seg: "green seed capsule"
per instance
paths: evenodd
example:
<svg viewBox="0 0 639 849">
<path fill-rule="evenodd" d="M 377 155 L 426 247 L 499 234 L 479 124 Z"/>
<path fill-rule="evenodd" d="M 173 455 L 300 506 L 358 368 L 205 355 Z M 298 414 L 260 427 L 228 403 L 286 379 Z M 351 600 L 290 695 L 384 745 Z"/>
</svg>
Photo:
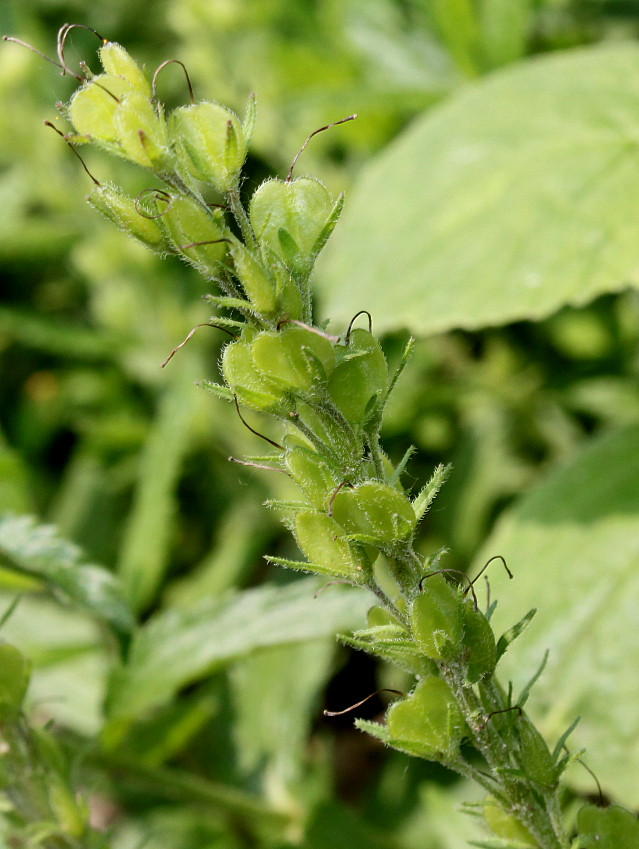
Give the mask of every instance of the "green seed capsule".
<svg viewBox="0 0 639 849">
<path fill-rule="evenodd" d="M 287 449 L 284 459 L 286 469 L 292 478 L 304 492 L 314 506 L 324 509 L 332 492 L 337 485 L 329 467 L 316 451 L 300 446 Z"/>
<path fill-rule="evenodd" d="M 356 578 L 356 573 L 360 572 L 365 560 L 343 536 L 343 532 L 339 525 L 330 517 L 324 513 L 306 511 L 302 511 L 296 514 L 294 531 L 298 545 L 311 564 L 317 564 L 337 577 L 345 577 Z"/>
<path fill-rule="evenodd" d="M 463 627 L 462 620 L 462 602 L 458 591 L 447 582 L 442 574 L 436 574 L 423 581 L 423 590 L 413 601 L 410 606 L 410 620 L 414 638 L 426 657 L 436 660 L 450 660 L 459 655 L 462 648 Z"/>
<path fill-rule="evenodd" d="M 386 361 L 380 345 L 372 334 L 363 329 L 357 328 L 351 332 L 349 345 L 343 349 L 337 348 L 338 353 L 343 351 L 342 358 L 331 375 L 328 386 L 329 395 L 348 421 L 354 425 L 362 425 L 374 409 L 374 399 L 386 392 L 388 381 L 388 371 Z"/>
<path fill-rule="evenodd" d="M 117 139 L 126 158 L 143 167 L 151 169 L 170 167 L 171 162 L 169 153 L 165 120 L 157 115 L 148 98 L 136 91 L 123 95 L 121 102 L 114 112 L 113 120 L 117 133 Z"/>
<path fill-rule="evenodd" d="M 474 609 L 473 605 L 467 601 L 462 606 L 463 638 L 466 660 L 466 679 L 468 683 L 476 683 L 482 678 L 493 673 L 497 660 L 495 638 L 490 624 L 482 612 Z"/>
<path fill-rule="evenodd" d="M 251 352 L 256 366 L 263 375 L 284 389 L 305 395 L 310 395 L 319 383 L 324 383 L 334 366 L 335 358 L 332 344 L 328 339 L 302 327 L 288 326 L 279 332 L 265 332 L 260 334 L 252 344 Z"/>
<path fill-rule="evenodd" d="M 89 203 L 110 220 L 120 229 L 152 249 L 162 252 L 167 250 L 168 246 L 164 234 L 157 221 L 144 216 L 139 213 L 134 199 L 130 197 L 118 186 L 111 184 L 104 184 L 100 186 L 95 186 L 88 197 Z"/>
<path fill-rule="evenodd" d="M 228 232 L 224 226 L 223 217 L 220 210 L 210 214 L 195 201 L 185 196 L 172 198 L 168 205 L 163 199 L 157 201 L 160 226 L 164 229 L 176 249 L 185 258 L 205 274 L 212 276 L 218 271 L 220 263 L 224 258 L 228 245 L 226 241 L 219 241 L 228 237 Z M 193 247 L 184 247 L 192 244 L 196 245 Z M 199 243 L 214 242 L 211 244 L 201 244 Z"/>
<path fill-rule="evenodd" d="M 310 177 L 303 177 L 287 182 L 280 180 L 270 180 L 262 184 L 253 195 L 250 205 L 250 220 L 257 237 L 261 243 L 278 256 L 295 272 L 305 274 L 310 270 L 321 234 L 331 214 L 334 203 L 330 194 L 320 182 Z"/>
<path fill-rule="evenodd" d="M 246 143 L 241 123 L 236 114 L 229 109 L 216 102 L 203 102 L 174 110 L 169 121 L 169 131 L 179 162 L 191 176 L 213 186 L 221 192 L 225 193 L 236 188 L 240 171 L 246 157 Z"/>
<path fill-rule="evenodd" d="M 378 482 L 367 481 L 351 489 L 342 488 L 333 500 L 332 513 L 336 521 L 350 534 L 361 534 L 373 538 L 381 543 L 390 543 L 408 538 L 413 532 L 416 520 L 414 511 L 410 502 L 404 495 L 392 487 Z"/>
<path fill-rule="evenodd" d="M 151 98 L 151 87 L 143 72 L 123 47 L 116 43 L 110 42 L 101 47 L 98 52 L 100 60 L 105 71 L 109 75 L 122 77 L 129 83 L 131 87 L 147 98 Z"/>
<path fill-rule="evenodd" d="M 440 677 L 428 676 L 422 679 L 409 697 L 392 705 L 387 714 L 387 727 L 391 744 L 412 754 L 431 760 L 446 762 L 454 757 L 465 734 L 466 725 L 448 686 Z"/>
<path fill-rule="evenodd" d="M 222 357 L 222 372 L 227 384 L 237 397 L 239 402 L 247 405 L 258 411 L 284 413 L 285 409 L 283 399 L 255 368 L 248 343 L 240 341 L 230 343 L 225 347 Z"/>
<path fill-rule="evenodd" d="M 136 91 L 127 80 L 122 77 L 108 74 L 93 77 L 73 94 L 69 107 L 69 117 L 77 133 L 85 135 L 108 144 L 116 143 L 118 136 L 118 130 L 115 125 L 114 118 L 116 110 L 125 96 Z"/>
</svg>

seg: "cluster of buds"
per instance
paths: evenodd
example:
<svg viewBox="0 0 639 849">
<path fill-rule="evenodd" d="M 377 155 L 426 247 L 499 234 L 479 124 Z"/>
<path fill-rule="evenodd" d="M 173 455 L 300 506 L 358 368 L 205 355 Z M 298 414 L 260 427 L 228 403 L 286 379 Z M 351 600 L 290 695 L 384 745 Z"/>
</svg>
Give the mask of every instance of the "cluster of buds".
<svg viewBox="0 0 639 849">
<path fill-rule="evenodd" d="M 384 408 L 410 353 L 410 342 L 397 368 L 391 373 L 368 316 L 368 328 L 349 326 L 342 335 L 332 335 L 313 322 L 310 277 L 315 261 L 337 222 L 342 206 L 318 180 L 308 177 L 273 179 L 259 186 L 245 208 L 240 199 L 241 177 L 256 113 L 252 97 L 243 122 L 229 108 L 214 102 L 191 103 L 166 115 L 155 94 L 157 71 L 151 82 L 121 46 L 103 41 L 98 53 L 105 72 L 94 76 L 87 71 L 64 113 L 74 128 L 64 138 L 75 147 L 90 143 L 146 169 L 159 183 L 133 198 L 117 185 L 96 183 L 88 200 L 122 230 L 159 253 L 174 253 L 195 267 L 221 291 L 206 297 L 217 309 L 209 324 L 231 335 L 221 355 L 222 383 L 204 382 L 214 394 L 236 405 L 276 419 L 281 425 L 280 443 L 264 437 L 275 450 L 268 455 L 241 459 L 245 465 L 285 472 L 299 488 L 299 501 L 271 502 L 292 532 L 306 560 L 269 559 L 290 568 L 314 572 L 371 590 L 378 601 L 369 614 L 368 627 L 343 638 L 350 645 L 394 662 L 416 677 L 414 691 L 388 709 L 385 726 L 361 721 L 358 726 L 406 753 L 441 762 L 478 781 L 491 793 L 485 819 L 496 834 L 507 840 L 515 830 L 525 846 L 563 847 L 555 811 L 558 781 L 568 757 L 552 753 L 522 710 L 523 699 L 513 705 L 493 677 L 500 657 L 531 616 L 496 642 L 488 612 L 479 610 L 473 589 L 448 581 L 436 558 L 424 559 L 414 549 L 415 532 L 447 474 L 440 466 L 423 489 L 411 497 L 400 480 L 412 451 L 394 466 L 379 444 Z M 486 770 L 478 769 L 464 741 L 484 755 Z M 384 580 L 379 580 L 378 561 L 385 563 Z M 217 193 L 217 203 L 207 202 L 208 192 Z M 59 48 L 60 68 L 68 71 Z"/>
</svg>

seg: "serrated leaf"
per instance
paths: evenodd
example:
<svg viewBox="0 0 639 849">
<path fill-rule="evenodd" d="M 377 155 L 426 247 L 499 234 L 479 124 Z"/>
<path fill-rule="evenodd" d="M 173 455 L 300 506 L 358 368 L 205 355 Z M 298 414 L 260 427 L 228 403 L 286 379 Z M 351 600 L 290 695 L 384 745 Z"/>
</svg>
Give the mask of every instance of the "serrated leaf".
<svg viewBox="0 0 639 849">
<path fill-rule="evenodd" d="M 184 610 L 173 609 L 152 617 L 134 637 L 128 664 L 114 675 L 108 698 L 108 711 L 112 718 L 133 717 L 169 699 L 179 688 L 205 677 L 213 670 L 265 647 L 301 642 L 335 634 L 339 630 L 360 625 L 370 604 L 369 593 L 354 589 L 344 588 L 316 599 L 313 595 L 321 584 L 315 579 L 303 579 L 283 587 L 270 586 L 242 592 L 226 603 L 208 601 Z"/>
<path fill-rule="evenodd" d="M 581 305 L 600 294 L 638 283 L 639 246 L 634 227 L 639 171 L 634 142 L 639 128 L 639 50 L 633 43 L 615 43 L 558 53 L 518 63 L 466 88 L 416 121 L 363 171 L 334 236 L 317 265 L 326 300 L 325 309 L 334 319 L 346 321 L 362 306 L 363 287 L 343 284 L 356 268 L 359 279 L 366 281 L 366 307 L 374 315 L 378 331 L 406 327 L 420 335 L 460 327 L 469 329 L 546 316 L 565 304 Z M 389 280 L 401 281 L 401 290 L 387 284 Z"/>
<path fill-rule="evenodd" d="M 504 515 L 477 560 L 478 567 L 485 562 L 487 552 L 499 551 L 508 561 L 516 577 L 512 582 L 500 571 L 491 576 L 492 597 L 500 599 L 491 623 L 498 629 L 521 616 L 533 603 L 538 609 L 535 624 L 501 660 L 500 671 L 519 689 L 534 672 L 547 648 L 550 652 L 547 667 L 536 685 L 528 710 L 547 740 L 553 743 L 578 714 L 582 720 L 572 739 L 573 746 L 588 749 L 588 763 L 609 795 L 632 808 L 639 804 L 639 679 L 634 672 L 639 665 L 639 634 L 635 601 L 639 596 L 639 426 L 616 430 L 591 442 L 562 467 L 550 474 Z M 592 792 L 592 777 L 573 769 L 567 778 L 586 792 Z"/>
<path fill-rule="evenodd" d="M 107 622 L 120 632 L 127 632 L 134 626 L 132 615 L 125 601 L 118 583 L 112 573 L 102 567 L 84 562 L 80 549 L 72 543 L 60 537 L 53 526 L 39 524 L 32 516 L 0 516 L 0 562 L 7 567 L 23 574 L 40 579 L 52 589 L 61 593 L 69 600 L 94 616 Z"/>
</svg>

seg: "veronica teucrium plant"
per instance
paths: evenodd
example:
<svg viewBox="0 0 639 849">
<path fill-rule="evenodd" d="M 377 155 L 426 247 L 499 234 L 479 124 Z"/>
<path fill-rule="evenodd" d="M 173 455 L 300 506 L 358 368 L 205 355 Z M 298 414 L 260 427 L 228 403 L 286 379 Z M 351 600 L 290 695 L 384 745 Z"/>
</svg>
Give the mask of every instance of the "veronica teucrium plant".
<svg viewBox="0 0 639 849">
<path fill-rule="evenodd" d="M 271 179 L 258 187 L 245 207 L 240 197 L 243 169 L 255 119 L 255 100 L 250 98 L 244 118 L 215 101 L 193 102 L 167 113 L 156 96 L 155 85 L 121 46 L 103 39 L 98 51 L 103 73 L 77 75 L 80 86 L 62 111 L 71 128 L 59 130 L 76 149 L 89 144 L 147 170 L 151 186 L 135 198 L 116 184 L 95 181 L 88 201 L 124 232 L 157 253 L 176 255 L 196 268 L 216 291 L 207 298 L 216 311 L 209 323 L 229 334 L 220 361 L 221 382 L 204 382 L 207 389 L 245 414 L 260 413 L 279 423 L 280 435 L 265 455 L 244 458 L 241 463 L 287 473 L 299 488 L 296 502 L 272 502 L 306 559 L 268 558 L 283 567 L 315 573 L 368 590 L 372 599 L 367 626 L 341 639 L 349 645 L 398 665 L 415 677 L 413 690 L 389 706 L 383 725 L 357 719 L 357 727 L 409 755 L 439 763 L 480 784 L 487 793 L 481 812 L 488 833 L 475 845 L 505 849 L 631 846 L 634 818 L 620 825 L 619 814 L 587 807 L 578 820 L 579 836 L 568 836 L 560 805 L 560 778 L 571 759 L 563 737 L 551 750 L 524 710 L 530 687 L 517 698 L 495 676 L 501 656 L 533 617 L 531 613 L 504 635 L 495 635 L 490 622 L 492 608 L 480 610 L 469 579 L 458 580 L 440 566 L 438 556 L 421 557 L 413 546 L 418 528 L 447 474 L 441 466 L 415 494 L 404 489 L 403 476 L 411 451 L 395 466 L 381 447 L 380 432 L 385 406 L 412 350 L 409 342 L 395 371 L 391 371 L 365 311 L 335 335 L 314 317 L 311 279 L 314 263 L 338 220 L 344 198 L 335 199 L 319 180 L 308 176 Z M 69 28 L 63 28 L 58 54 L 63 71 L 67 71 L 62 48 Z"/>
</svg>

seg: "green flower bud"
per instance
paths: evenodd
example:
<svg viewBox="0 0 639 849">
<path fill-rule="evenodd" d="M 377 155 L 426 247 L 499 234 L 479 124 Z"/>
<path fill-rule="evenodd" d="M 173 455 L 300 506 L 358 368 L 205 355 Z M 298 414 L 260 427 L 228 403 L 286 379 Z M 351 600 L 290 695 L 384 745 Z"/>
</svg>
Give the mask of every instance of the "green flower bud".
<svg viewBox="0 0 639 849">
<path fill-rule="evenodd" d="M 388 381 L 388 371 L 386 361 L 380 345 L 373 335 L 366 330 L 357 328 L 350 333 L 350 344 L 346 348 L 336 347 L 338 355 L 343 351 L 341 359 L 332 374 L 328 386 L 329 395 L 348 421 L 354 426 L 364 424 L 374 407 L 374 399 L 386 392 Z"/>
<path fill-rule="evenodd" d="M 558 776 L 558 769 L 543 738 L 527 717 L 523 715 L 516 720 L 517 724 L 518 740 L 522 768 L 527 776 L 534 781 L 545 786 L 552 786 L 556 783 Z"/>
<path fill-rule="evenodd" d="M 258 335 L 252 345 L 251 350 L 256 367 L 263 375 L 284 389 L 305 395 L 312 394 L 318 383 L 323 383 L 334 367 L 335 357 L 332 343 L 323 336 L 302 327 L 287 325 L 279 332 L 265 332 Z"/>
<path fill-rule="evenodd" d="M 412 534 L 416 521 L 416 517 L 410 501 L 401 493 L 389 485 L 373 481 L 367 481 L 351 489 L 343 488 L 335 496 L 332 506 L 332 514 L 336 521 L 350 534 L 360 534 L 371 538 L 381 543 L 389 543 L 407 538 Z"/>
<path fill-rule="evenodd" d="M 300 511 L 295 517 L 294 532 L 298 545 L 311 564 L 317 564 L 337 577 L 346 577 L 352 580 L 357 580 L 357 574 L 367 562 L 366 558 L 355 549 L 343 536 L 342 528 L 330 517 L 322 512 Z"/>
<path fill-rule="evenodd" d="M 387 726 L 390 744 L 411 754 L 445 763 L 453 759 L 466 732 L 466 725 L 448 685 L 440 677 L 428 676 L 421 680 L 408 698 L 392 705 L 387 714 Z"/>
<path fill-rule="evenodd" d="M 204 102 L 194 105 L 178 108 L 172 113 L 169 124 L 171 137 L 180 163 L 191 176 L 215 187 L 218 191 L 225 193 L 237 187 L 239 174 L 246 157 L 247 147 L 241 123 L 236 114 L 229 109 L 215 102 Z"/>
<path fill-rule="evenodd" d="M 110 42 L 101 47 L 98 52 L 100 60 L 105 71 L 109 75 L 122 77 L 129 83 L 131 87 L 147 98 L 151 98 L 151 87 L 143 72 L 123 47 L 116 43 Z"/>
<path fill-rule="evenodd" d="M 276 314 L 278 304 L 276 286 L 264 267 L 245 246 L 238 242 L 234 241 L 230 250 L 234 262 L 236 274 L 241 283 L 246 295 L 257 312 L 266 317 L 270 317 Z"/>
<path fill-rule="evenodd" d="M 0 721 L 14 721 L 20 713 L 30 678 L 30 663 L 19 650 L 12 645 L 2 642 L 0 646 Z"/>
<path fill-rule="evenodd" d="M 327 189 L 318 181 L 309 177 L 301 177 L 288 182 L 273 179 L 262 184 L 253 195 L 249 210 L 250 219 L 255 233 L 260 242 L 283 260 L 294 272 L 305 275 L 309 272 L 315 257 L 325 242 L 324 232 L 334 207 L 334 201 Z"/>
<path fill-rule="evenodd" d="M 291 477 L 305 493 L 311 503 L 318 508 L 325 508 L 332 492 L 337 485 L 329 467 L 314 449 L 299 446 L 287 449 L 284 459 L 284 465 Z"/>
<path fill-rule="evenodd" d="M 505 811 L 492 797 L 488 797 L 484 805 L 483 812 L 486 823 L 493 833 L 504 840 L 526 846 L 537 847 L 538 843 L 536 841 L 524 826 L 513 816 Z"/>
<path fill-rule="evenodd" d="M 466 669 L 466 679 L 468 683 L 476 683 L 482 678 L 493 673 L 497 662 L 496 644 L 493 632 L 489 622 L 481 611 L 474 609 L 472 603 L 466 601 L 462 606 L 463 641 L 465 649 Z"/>
<path fill-rule="evenodd" d="M 274 389 L 272 384 L 268 383 L 256 369 L 252 358 L 249 344 L 242 341 L 228 343 L 224 349 L 221 366 L 223 375 L 228 386 L 237 397 L 239 402 L 247 405 L 258 411 L 285 414 L 282 397 Z"/>
<path fill-rule="evenodd" d="M 458 591 L 447 582 L 442 574 L 436 574 L 423 581 L 423 591 L 413 601 L 410 606 L 410 618 L 413 635 L 415 640 L 425 656 L 435 660 L 449 660 L 459 655 L 462 645 L 463 628 L 462 621 L 462 602 Z"/>
<path fill-rule="evenodd" d="M 119 187 L 113 184 L 105 184 L 100 186 L 95 186 L 88 197 L 89 203 L 93 206 L 120 229 L 149 247 L 162 253 L 168 246 L 161 228 L 157 221 L 140 214 L 136 205 L 136 201 L 130 197 Z"/>
<path fill-rule="evenodd" d="M 178 252 L 205 275 L 210 277 L 216 274 L 219 264 L 224 258 L 228 245 L 227 241 L 215 241 L 227 238 L 228 232 L 224 226 L 223 215 L 219 210 L 209 214 L 197 201 L 185 196 L 172 198 L 168 205 L 162 200 L 158 201 L 158 212 L 162 213 L 158 219 Z M 198 244 L 206 242 L 216 242 L 212 244 Z M 183 247 L 193 243 L 194 247 Z"/>
</svg>

